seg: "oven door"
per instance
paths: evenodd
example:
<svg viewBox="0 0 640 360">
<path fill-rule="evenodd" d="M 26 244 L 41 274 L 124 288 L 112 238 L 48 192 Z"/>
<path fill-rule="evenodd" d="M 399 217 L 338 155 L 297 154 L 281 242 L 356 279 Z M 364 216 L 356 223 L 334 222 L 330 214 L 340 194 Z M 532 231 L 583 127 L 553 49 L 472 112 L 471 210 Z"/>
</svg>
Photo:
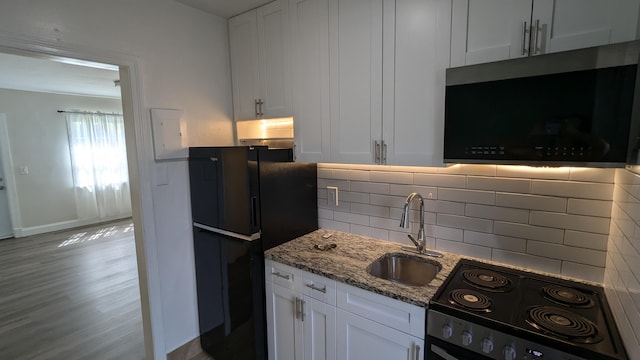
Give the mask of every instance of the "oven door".
<svg viewBox="0 0 640 360">
<path fill-rule="evenodd" d="M 425 360 L 491 360 L 492 358 L 480 355 L 480 354 L 468 350 L 455 345 L 427 335 L 426 343 Z"/>
</svg>

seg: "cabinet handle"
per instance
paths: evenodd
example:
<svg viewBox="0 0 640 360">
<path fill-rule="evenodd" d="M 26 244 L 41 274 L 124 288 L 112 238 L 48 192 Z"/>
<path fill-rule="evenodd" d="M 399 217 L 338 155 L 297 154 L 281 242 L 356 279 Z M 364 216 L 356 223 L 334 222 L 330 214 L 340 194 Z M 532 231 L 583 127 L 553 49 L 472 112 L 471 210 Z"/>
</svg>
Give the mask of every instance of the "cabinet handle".
<svg viewBox="0 0 640 360">
<path fill-rule="evenodd" d="M 290 277 L 289 275 L 284 275 L 279 272 L 272 272 L 272 275 L 274 275 L 278 277 L 282 278 L 289 281 Z"/>
<path fill-rule="evenodd" d="M 254 102 L 254 109 L 256 118 L 260 117 L 259 116 L 259 99 L 255 99 Z"/>
<path fill-rule="evenodd" d="M 420 360 L 420 352 L 421 348 L 420 346 L 416 344 L 414 347 L 414 359 L 416 360 Z"/>
<path fill-rule="evenodd" d="M 262 117 L 264 116 L 263 110 L 262 105 L 263 107 L 264 101 L 261 99 L 257 99 L 257 103 L 258 107 L 257 116 L 261 118 Z"/>
<path fill-rule="evenodd" d="M 304 300 L 300 299 L 300 310 L 301 320 L 303 323 L 305 319 L 305 315 L 304 306 L 306 302 Z"/>
<path fill-rule="evenodd" d="M 328 292 L 327 291 L 325 286 L 321 288 L 320 287 L 316 287 L 313 283 L 309 284 L 306 284 L 306 287 L 310 288 L 310 289 L 324 293 Z"/>
<path fill-rule="evenodd" d="M 374 142 L 374 154 L 375 158 L 374 160 L 375 164 L 380 164 L 380 157 L 381 159 L 380 152 L 380 144 L 376 139 Z"/>
<path fill-rule="evenodd" d="M 297 297 L 295 297 L 294 302 L 294 310 L 295 318 L 298 319 L 299 317 L 299 298 Z"/>
<path fill-rule="evenodd" d="M 539 51 L 538 45 L 538 41 L 539 35 L 538 37 L 540 19 L 536 19 L 535 23 L 535 27 L 532 29 L 531 34 L 530 47 L 533 46 L 530 50 L 530 55 L 534 55 L 538 54 L 538 49 Z"/>
<path fill-rule="evenodd" d="M 381 164 L 386 164 L 387 162 L 387 144 L 382 139 L 382 159 Z"/>
<path fill-rule="evenodd" d="M 525 45 L 527 36 L 526 37 L 527 31 L 527 21 L 524 21 L 523 26 L 523 33 L 522 46 L 522 50 L 521 55 L 523 55 L 523 57 L 526 53 L 526 49 Z"/>
</svg>

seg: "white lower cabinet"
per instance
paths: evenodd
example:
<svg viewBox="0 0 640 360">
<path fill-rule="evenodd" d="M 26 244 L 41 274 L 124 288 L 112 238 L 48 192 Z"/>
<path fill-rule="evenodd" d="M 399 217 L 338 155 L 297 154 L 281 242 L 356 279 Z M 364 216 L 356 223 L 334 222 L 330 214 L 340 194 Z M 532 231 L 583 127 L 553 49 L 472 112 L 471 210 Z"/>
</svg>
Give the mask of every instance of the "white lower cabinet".
<svg viewBox="0 0 640 360">
<path fill-rule="evenodd" d="M 341 283 L 275 262 L 266 260 L 266 299 L 269 358 L 273 360 L 305 359 L 309 360 L 336 359 L 406 359 L 411 360 L 423 358 L 424 345 L 425 309 Z"/>
<path fill-rule="evenodd" d="M 420 339 L 394 329 L 345 311 L 341 310 L 337 310 L 337 327 L 336 331 L 337 339 L 337 359 L 359 360 L 382 359 L 407 360 L 418 360 L 423 358 L 424 339 Z"/>
</svg>

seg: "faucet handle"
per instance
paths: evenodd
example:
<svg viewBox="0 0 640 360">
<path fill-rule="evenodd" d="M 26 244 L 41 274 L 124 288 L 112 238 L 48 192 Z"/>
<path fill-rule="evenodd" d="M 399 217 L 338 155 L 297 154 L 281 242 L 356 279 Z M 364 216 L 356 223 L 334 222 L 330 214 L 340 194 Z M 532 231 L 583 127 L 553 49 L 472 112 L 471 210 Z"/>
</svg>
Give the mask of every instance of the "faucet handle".
<svg viewBox="0 0 640 360">
<path fill-rule="evenodd" d="M 417 240 L 416 239 L 412 234 L 407 234 L 408 237 L 416 247 L 416 250 L 417 248 L 418 252 L 421 252 L 424 248 L 423 244 L 422 244 Z"/>
</svg>

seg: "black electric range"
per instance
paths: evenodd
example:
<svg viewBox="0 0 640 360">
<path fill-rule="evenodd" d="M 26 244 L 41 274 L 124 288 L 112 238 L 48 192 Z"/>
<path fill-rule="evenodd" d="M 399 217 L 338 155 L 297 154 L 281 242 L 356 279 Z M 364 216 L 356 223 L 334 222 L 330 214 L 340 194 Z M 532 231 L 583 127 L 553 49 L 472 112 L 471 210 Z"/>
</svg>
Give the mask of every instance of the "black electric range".
<svg viewBox="0 0 640 360">
<path fill-rule="evenodd" d="M 456 266 L 430 302 L 427 315 L 427 350 L 424 355 L 429 359 L 505 359 L 542 360 L 557 359 L 568 360 L 591 359 L 628 359 L 602 287 L 567 280 L 518 270 L 471 260 L 463 259 Z"/>
</svg>

